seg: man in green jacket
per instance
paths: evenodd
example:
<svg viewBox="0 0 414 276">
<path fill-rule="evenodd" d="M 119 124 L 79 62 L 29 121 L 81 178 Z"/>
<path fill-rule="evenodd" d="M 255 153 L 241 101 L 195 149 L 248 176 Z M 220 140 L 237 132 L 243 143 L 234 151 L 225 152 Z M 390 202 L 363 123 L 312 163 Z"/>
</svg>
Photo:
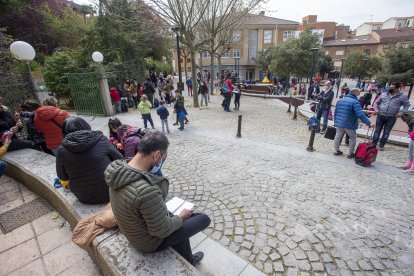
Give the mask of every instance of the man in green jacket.
<svg viewBox="0 0 414 276">
<path fill-rule="evenodd" d="M 130 160 L 118 160 L 111 163 L 105 171 L 105 178 L 109 187 L 111 204 L 115 218 L 121 231 L 137 250 L 148 253 L 162 250 L 171 246 L 175 250 L 189 262 L 194 265 L 201 261 L 204 255 L 201 251 L 193 255 L 191 249 L 189 238 L 208 227 L 211 219 L 205 214 L 195 213 L 193 209 L 189 210 L 185 209 L 177 216 L 168 212 L 165 202 L 168 193 L 169 183 L 167 179 L 161 176 L 161 169 L 166 160 L 169 143 L 165 135 L 158 131 L 151 131 L 143 137 L 139 145 L 137 154 Z"/>
</svg>

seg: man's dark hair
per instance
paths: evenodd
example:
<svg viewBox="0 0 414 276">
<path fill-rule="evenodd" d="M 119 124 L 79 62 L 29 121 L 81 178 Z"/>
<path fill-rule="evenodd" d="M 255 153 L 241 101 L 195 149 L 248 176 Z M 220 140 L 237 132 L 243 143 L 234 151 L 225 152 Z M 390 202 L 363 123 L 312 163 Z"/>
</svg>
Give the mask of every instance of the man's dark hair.
<svg viewBox="0 0 414 276">
<path fill-rule="evenodd" d="M 38 108 L 42 106 L 36 101 L 34 100 L 26 100 L 21 106 L 22 110 L 25 111 L 32 112 L 36 110 Z"/>
<path fill-rule="evenodd" d="M 162 152 L 166 152 L 168 148 L 169 144 L 169 142 L 167 138 L 163 133 L 159 131 L 154 130 L 149 132 L 141 139 L 141 140 L 139 145 L 137 149 L 139 153 L 141 153 L 145 155 L 148 155 L 155 151 L 159 150 Z"/>
<path fill-rule="evenodd" d="M 70 133 L 77 131 L 84 130 L 91 130 L 91 126 L 83 119 L 79 117 L 68 117 L 63 123 L 62 127 L 63 133 L 65 136 Z"/>
</svg>

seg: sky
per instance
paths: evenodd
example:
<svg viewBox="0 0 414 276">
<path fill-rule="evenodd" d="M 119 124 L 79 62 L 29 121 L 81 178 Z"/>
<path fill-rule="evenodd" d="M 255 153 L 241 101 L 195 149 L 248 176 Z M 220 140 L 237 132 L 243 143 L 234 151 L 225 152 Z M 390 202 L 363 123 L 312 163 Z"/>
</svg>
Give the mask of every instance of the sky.
<svg viewBox="0 0 414 276">
<path fill-rule="evenodd" d="M 333 21 L 339 24 L 350 25 L 351 29 L 355 29 L 364 22 L 377 21 L 383 22 L 391 17 L 395 17 L 414 16 L 414 0 L 264 0 L 268 2 L 257 9 L 264 10 L 268 16 L 300 22 L 302 21 L 302 18 L 308 15 L 318 15 L 318 21 Z M 74 0 L 75 3 L 86 4 L 96 3 L 96 0 Z"/>
<path fill-rule="evenodd" d="M 301 22 L 303 17 L 307 15 L 318 15 L 318 21 L 333 21 L 339 24 L 350 25 L 351 29 L 355 29 L 364 22 L 377 21 L 382 22 L 391 17 L 395 17 L 414 16 L 414 0 L 328 0 L 269 0 L 263 7 L 266 12 L 266 15 L 279 18 Z"/>
</svg>

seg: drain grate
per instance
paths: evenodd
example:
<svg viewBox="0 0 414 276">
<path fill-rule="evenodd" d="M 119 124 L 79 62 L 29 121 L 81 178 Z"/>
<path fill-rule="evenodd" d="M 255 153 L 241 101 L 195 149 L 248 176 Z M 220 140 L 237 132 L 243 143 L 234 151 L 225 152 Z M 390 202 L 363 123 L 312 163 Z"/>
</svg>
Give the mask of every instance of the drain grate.
<svg viewBox="0 0 414 276">
<path fill-rule="evenodd" d="M 7 233 L 36 219 L 54 210 L 52 208 L 44 199 L 38 198 L 22 205 L 16 208 L 1 214 L 0 215 L 0 227 L 3 233 Z"/>
</svg>

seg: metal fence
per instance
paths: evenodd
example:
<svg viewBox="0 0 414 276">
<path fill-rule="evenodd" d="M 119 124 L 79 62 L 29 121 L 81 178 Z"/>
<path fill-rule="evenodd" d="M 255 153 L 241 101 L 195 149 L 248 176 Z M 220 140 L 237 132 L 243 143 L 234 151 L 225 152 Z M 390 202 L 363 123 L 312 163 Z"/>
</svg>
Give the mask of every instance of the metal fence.
<svg viewBox="0 0 414 276">
<path fill-rule="evenodd" d="M 99 78 L 95 73 L 89 72 L 87 73 L 73 73 L 67 74 L 69 84 L 74 105 L 76 110 L 78 114 L 87 115 L 105 116 L 103 100 L 99 88 Z"/>
</svg>

